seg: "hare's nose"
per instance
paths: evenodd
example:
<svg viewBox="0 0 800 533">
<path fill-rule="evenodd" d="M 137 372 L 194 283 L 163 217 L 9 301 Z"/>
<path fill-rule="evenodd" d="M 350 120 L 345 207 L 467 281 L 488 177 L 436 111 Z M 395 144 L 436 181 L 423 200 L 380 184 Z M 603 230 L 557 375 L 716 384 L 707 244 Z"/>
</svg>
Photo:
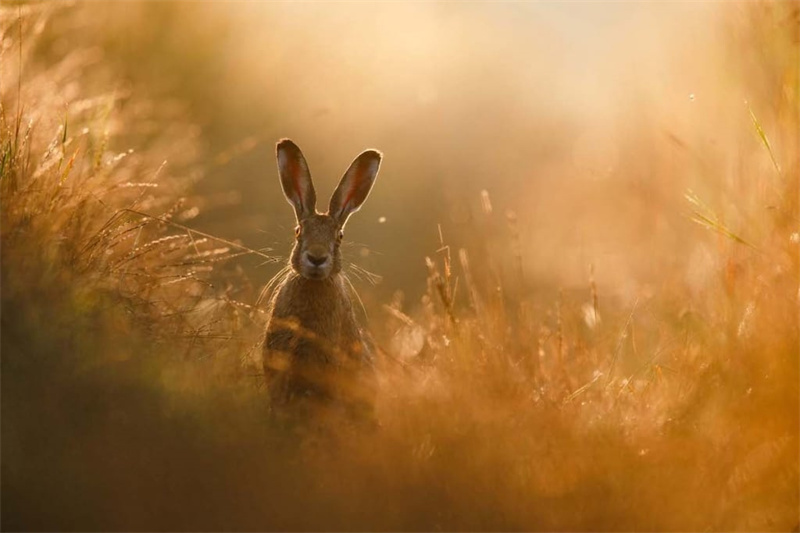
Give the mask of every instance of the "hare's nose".
<svg viewBox="0 0 800 533">
<path fill-rule="evenodd" d="M 306 260 L 313 265 L 318 267 L 323 265 L 329 260 L 329 254 L 325 253 L 317 255 L 310 252 L 306 252 Z"/>
</svg>

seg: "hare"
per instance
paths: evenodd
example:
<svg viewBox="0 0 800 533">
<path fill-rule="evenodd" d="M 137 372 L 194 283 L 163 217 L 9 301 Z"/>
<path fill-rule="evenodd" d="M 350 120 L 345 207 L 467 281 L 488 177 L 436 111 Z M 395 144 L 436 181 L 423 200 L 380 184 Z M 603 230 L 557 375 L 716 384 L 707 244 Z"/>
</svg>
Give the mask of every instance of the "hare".
<svg viewBox="0 0 800 533">
<path fill-rule="evenodd" d="M 310 400 L 315 401 L 344 400 L 345 404 L 364 405 L 371 402 L 373 371 L 372 355 L 365 342 L 365 336 L 356 319 L 347 281 L 342 272 L 341 245 L 344 227 L 350 215 L 360 208 L 369 194 L 377 176 L 383 154 L 375 150 L 366 150 L 355 158 L 332 195 L 327 213 L 319 213 L 316 209 L 316 194 L 307 163 L 299 147 L 287 138 L 277 142 L 276 153 L 280 180 L 285 197 L 293 207 L 296 215 L 295 241 L 285 276 L 276 287 L 270 303 L 268 323 L 263 348 L 263 365 L 273 405 L 284 405 L 295 400 Z"/>
</svg>

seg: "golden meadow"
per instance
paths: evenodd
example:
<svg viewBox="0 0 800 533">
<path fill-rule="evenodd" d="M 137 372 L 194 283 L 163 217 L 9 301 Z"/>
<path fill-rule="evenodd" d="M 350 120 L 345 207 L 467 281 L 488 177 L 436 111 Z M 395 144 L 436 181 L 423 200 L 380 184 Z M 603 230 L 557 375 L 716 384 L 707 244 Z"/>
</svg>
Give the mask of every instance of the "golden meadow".
<svg viewBox="0 0 800 533">
<path fill-rule="evenodd" d="M 9 530 L 792 530 L 798 527 L 798 234 L 800 9 L 792 2 L 606 3 L 380 3 L 4 2 L 0 10 L 0 190 L 2 194 L 2 526 Z M 372 334 L 382 351 L 376 428 L 336 424 L 319 431 L 277 421 L 269 413 L 259 364 L 268 282 L 285 265 L 295 222 L 278 184 L 273 145 L 281 137 L 291 137 L 305 150 L 320 195 L 328 195 L 355 153 L 372 146 L 386 153 L 373 195 L 346 228 L 345 258 Z"/>
</svg>

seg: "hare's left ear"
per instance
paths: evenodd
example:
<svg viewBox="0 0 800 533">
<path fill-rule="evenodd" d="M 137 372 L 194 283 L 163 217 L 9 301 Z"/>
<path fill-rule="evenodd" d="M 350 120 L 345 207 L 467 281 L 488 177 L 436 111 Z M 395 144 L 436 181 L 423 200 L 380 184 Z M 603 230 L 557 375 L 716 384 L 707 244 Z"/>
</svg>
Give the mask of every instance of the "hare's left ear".
<svg viewBox="0 0 800 533">
<path fill-rule="evenodd" d="M 328 214 L 337 221 L 340 227 L 344 226 L 349 216 L 360 208 L 365 201 L 376 179 L 382 158 L 382 154 L 376 150 L 366 150 L 355 159 L 345 173 L 331 198 Z"/>
</svg>

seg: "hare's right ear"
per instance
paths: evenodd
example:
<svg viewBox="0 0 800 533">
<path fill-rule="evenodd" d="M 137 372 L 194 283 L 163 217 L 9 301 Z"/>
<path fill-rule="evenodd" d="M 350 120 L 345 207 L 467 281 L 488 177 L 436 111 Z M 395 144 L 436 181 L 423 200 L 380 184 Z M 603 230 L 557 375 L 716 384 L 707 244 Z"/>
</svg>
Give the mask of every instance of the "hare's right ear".
<svg viewBox="0 0 800 533">
<path fill-rule="evenodd" d="M 289 139 L 281 139 L 276 146 L 276 152 L 279 174 L 284 194 L 288 201 L 294 207 L 297 219 L 299 221 L 315 213 L 316 195 L 308 166 L 300 148 Z"/>
</svg>

